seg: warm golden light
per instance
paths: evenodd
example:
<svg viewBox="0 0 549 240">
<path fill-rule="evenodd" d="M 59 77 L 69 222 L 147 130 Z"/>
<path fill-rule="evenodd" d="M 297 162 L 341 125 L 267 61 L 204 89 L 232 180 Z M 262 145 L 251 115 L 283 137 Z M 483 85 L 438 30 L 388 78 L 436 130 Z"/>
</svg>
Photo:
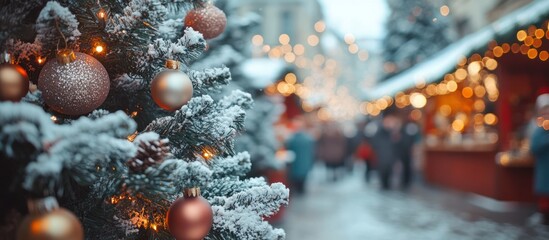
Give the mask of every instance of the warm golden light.
<svg viewBox="0 0 549 240">
<path fill-rule="evenodd" d="M 533 49 L 529 49 L 527 53 L 528 57 L 531 59 L 535 59 L 537 57 L 538 53 L 538 51 L 536 49 L 532 48 Z"/>
<path fill-rule="evenodd" d="M 488 70 L 492 70 L 491 71 L 496 69 L 498 65 L 497 61 L 495 59 L 491 59 L 491 58 L 487 60 L 486 61 L 485 65 Z"/>
<path fill-rule="evenodd" d="M 483 86 L 479 85 L 474 88 L 474 93 L 477 97 L 482 98 L 486 94 L 486 90 Z"/>
<path fill-rule="evenodd" d="M 45 58 L 38 56 L 36 59 L 37 63 L 40 65 L 44 63 L 45 62 Z"/>
<path fill-rule="evenodd" d="M 288 44 L 284 44 L 286 45 L 282 45 L 280 48 L 281 52 L 284 54 L 292 52 L 292 46 Z"/>
<path fill-rule="evenodd" d="M 549 52 L 546 51 L 544 50 L 540 52 L 539 55 L 540 60 L 545 61 L 547 61 L 549 58 Z"/>
<path fill-rule="evenodd" d="M 443 16 L 448 16 L 450 12 L 450 8 L 446 5 L 444 5 L 440 7 L 440 14 Z"/>
<path fill-rule="evenodd" d="M 517 32 L 517 39 L 520 41 L 524 41 L 526 39 L 527 35 L 526 31 L 522 30 L 521 30 Z"/>
<path fill-rule="evenodd" d="M 100 53 L 102 53 L 104 51 L 104 47 L 101 45 L 97 45 L 95 48 L 95 52 Z"/>
<path fill-rule="evenodd" d="M 305 47 L 301 44 L 296 44 L 293 48 L 294 53 L 299 56 L 299 55 L 303 55 L 305 51 Z"/>
<path fill-rule="evenodd" d="M 106 13 L 104 9 L 100 9 L 97 13 L 97 17 L 100 19 L 104 20 L 106 17 Z"/>
<path fill-rule="evenodd" d="M 254 35 L 252 38 L 252 44 L 256 46 L 261 46 L 263 44 L 264 40 L 262 36 L 260 35 Z"/>
<path fill-rule="evenodd" d="M 57 122 L 58 118 L 56 116 L 52 115 L 50 118 L 53 122 Z"/>
<path fill-rule="evenodd" d="M 466 87 L 462 89 L 462 93 L 463 97 L 467 98 L 471 98 L 473 96 L 473 92 L 474 93 L 472 88 L 470 87 Z"/>
<path fill-rule="evenodd" d="M 294 62 L 296 58 L 295 54 L 294 54 L 291 52 L 287 53 L 284 56 L 284 60 L 289 63 L 293 63 Z"/>
<path fill-rule="evenodd" d="M 489 114 L 484 115 L 484 122 L 488 125 L 493 125 L 497 124 L 497 122 L 498 120 L 496 115 L 492 113 L 487 113 Z"/>
<path fill-rule="evenodd" d="M 422 115 L 422 114 L 421 110 L 417 109 L 415 109 L 411 111 L 410 116 L 412 120 L 419 121 L 421 119 Z"/>
<path fill-rule="evenodd" d="M 524 43 L 526 46 L 530 46 L 533 45 L 534 39 L 530 36 L 529 36 L 525 38 Z"/>
<path fill-rule="evenodd" d="M 460 81 L 465 80 L 463 79 L 467 78 L 467 71 L 465 69 L 461 68 L 460 68 L 456 70 L 455 75 L 456 79 Z"/>
<path fill-rule="evenodd" d="M 457 132 L 460 132 L 464 130 L 465 125 L 463 121 L 464 120 L 458 119 L 457 119 L 452 122 L 452 129 Z"/>
<path fill-rule="evenodd" d="M 495 57 L 501 57 L 503 54 L 503 48 L 499 46 L 497 46 L 493 49 L 493 53 Z"/>
<path fill-rule="evenodd" d="M 355 38 L 353 34 L 345 34 L 344 39 L 345 43 L 349 44 L 353 44 L 355 42 Z"/>
<path fill-rule="evenodd" d="M 279 43 L 283 45 L 289 44 L 290 40 L 290 38 L 288 34 L 281 34 L 279 37 Z"/>
<path fill-rule="evenodd" d="M 470 63 L 468 66 L 468 71 L 470 75 L 475 75 L 479 73 L 479 72 L 482 68 L 482 67 L 478 61 L 477 61 Z"/>
<path fill-rule="evenodd" d="M 314 46 L 313 47 L 318 45 L 319 41 L 319 40 L 318 36 L 314 35 L 310 35 L 309 37 L 308 35 L 307 41 L 310 46 Z"/>
<path fill-rule="evenodd" d="M 444 105 L 440 106 L 439 110 L 440 114 L 447 117 L 448 115 L 449 117 L 452 112 L 452 108 L 448 105 Z"/>
<path fill-rule="evenodd" d="M 413 107 L 418 108 L 422 108 L 426 105 L 427 101 L 426 97 L 423 94 L 419 93 L 412 93 L 410 96 L 410 102 Z"/>
<path fill-rule="evenodd" d="M 285 77 L 285 81 L 289 84 L 295 84 L 297 81 L 297 76 L 293 73 L 287 73 Z"/>
<path fill-rule="evenodd" d="M 128 141 L 133 142 L 137 136 L 138 134 L 138 133 L 136 130 L 135 132 L 127 137 L 127 139 Z"/>
<path fill-rule="evenodd" d="M 479 99 L 475 101 L 473 106 L 475 110 L 475 111 L 479 112 L 483 112 L 485 109 L 485 104 L 483 100 Z"/>
<path fill-rule="evenodd" d="M 541 39 L 542 38 L 545 36 L 545 31 L 542 29 L 537 29 L 534 34 L 537 39 Z"/>
<path fill-rule="evenodd" d="M 449 81 L 446 85 L 447 90 L 450 92 L 454 92 L 458 89 L 458 85 L 455 81 L 451 80 L 453 81 Z"/>
<path fill-rule="evenodd" d="M 314 26 L 315 31 L 319 33 L 324 32 L 326 27 L 325 23 L 323 21 L 319 21 L 315 23 Z"/>
<path fill-rule="evenodd" d="M 348 47 L 348 51 L 352 54 L 356 54 L 357 53 L 359 49 L 358 45 L 353 43 L 354 44 L 350 44 Z"/>
<path fill-rule="evenodd" d="M 214 156 L 213 152 L 209 149 L 205 148 L 204 150 L 203 148 L 202 156 L 204 159 L 205 160 L 209 160 L 213 158 Z"/>
</svg>

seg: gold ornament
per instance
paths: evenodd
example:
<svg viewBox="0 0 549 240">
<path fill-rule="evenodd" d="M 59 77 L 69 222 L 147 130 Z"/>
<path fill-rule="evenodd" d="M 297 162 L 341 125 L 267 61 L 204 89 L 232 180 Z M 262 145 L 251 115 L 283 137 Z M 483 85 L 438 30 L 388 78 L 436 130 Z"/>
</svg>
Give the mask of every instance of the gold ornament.
<svg viewBox="0 0 549 240">
<path fill-rule="evenodd" d="M 179 109 L 191 99 L 193 94 L 193 87 L 191 81 L 187 75 L 179 70 L 179 62 L 174 60 L 166 60 L 166 66 L 167 70 L 160 72 L 151 83 L 151 91 L 153 99 L 158 106 L 168 111 L 174 111 Z"/>
<path fill-rule="evenodd" d="M 189 188 L 184 190 L 184 197 L 178 199 L 171 205 L 167 215 L 166 221 L 170 232 L 176 240 L 202 240 L 209 232 L 213 223 L 213 212 L 208 201 L 202 197 L 201 197 L 199 188 L 195 187 L 196 188 Z"/>
<path fill-rule="evenodd" d="M 53 197 L 46 197 L 46 198 L 30 200 L 28 201 L 29 215 L 24 219 L 19 227 L 17 234 L 17 240 L 84 240 L 83 228 L 78 218 L 74 214 L 67 210 L 59 207 L 57 200 Z"/>
<path fill-rule="evenodd" d="M 20 66 L 13 63 L 10 58 L 10 54 L 4 53 L 1 56 L 4 63 L 0 64 L 0 101 L 12 101 L 16 102 L 21 100 L 29 91 L 29 81 L 27 72 Z"/>
</svg>

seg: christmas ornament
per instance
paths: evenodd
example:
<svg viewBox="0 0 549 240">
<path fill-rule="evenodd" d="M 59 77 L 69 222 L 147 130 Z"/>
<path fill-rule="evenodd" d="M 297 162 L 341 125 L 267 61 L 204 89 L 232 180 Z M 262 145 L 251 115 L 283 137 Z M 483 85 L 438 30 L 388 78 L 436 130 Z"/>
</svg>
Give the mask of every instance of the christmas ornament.
<svg viewBox="0 0 549 240">
<path fill-rule="evenodd" d="M 46 197 L 46 198 L 30 200 L 28 202 L 29 214 L 22 222 L 18 230 L 17 235 L 17 240 L 43 240 L 84 240 L 83 228 L 77 217 L 72 213 L 64 208 L 60 208 L 57 201 L 54 197 Z"/>
<path fill-rule="evenodd" d="M 170 207 L 168 211 L 166 220 L 170 233 L 174 236 L 176 240 L 201 240 L 206 236 L 212 227 L 213 219 L 213 212 L 210 205 L 207 200 L 200 196 L 200 189 L 195 187 L 196 188 L 184 189 L 184 197 L 176 200 Z"/>
<path fill-rule="evenodd" d="M 225 13 L 221 10 L 212 4 L 207 4 L 204 6 L 193 9 L 188 12 L 185 18 L 185 27 L 191 27 L 195 30 L 203 34 L 204 39 L 211 39 L 216 37 L 220 35 L 224 30 L 226 26 L 227 20 Z"/>
<path fill-rule="evenodd" d="M 91 56 L 83 53 L 75 53 L 71 50 L 65 49 L 58 52 L 56 60 L 49 60 L 40 73 L 38 81 L 38 87 L 42 92 L 45 103 L 54 110 L 63 114 L 72 115 L 80 115 L 88 113 L 100 106 L 105 100 L 109 92 L 110 84 L 108 73 L 101 63 Z"/>
<path fill-rule="evenodd" d="M 151 83 L 151 89 L 152 97 L 156 104 L 162 108 L 169 111 L 174 111 L 179 109 L 191 99 L 193 94 L 193 88 L 192 83 L 187 75 L 179 70 L 179 62 L 172 60 L 167 60 L 166 65 L 167 69 L 158 74 Z"/>
<path fill-rule="evenodd" d="M 1 57 L 3 62 L 0 66 L 0 101 L 12 101 L 16 102 L 21 100 L 25 96 L 29 90 L 29 81 L 27 72 L 20 66 L 13 63 L 10 58 L 10 55 L 4 52 Z"/>
<path fill-rule="evenodd" d="M 168 145 L 168 139 L 160 139 L 159 135 L 151 132 L 146 132 L 136 138 L 134 143 L 138 145 L 138 150 L 136 156 L 128 161 L 128 165 L 131 170 L 135 172 L 143 172 L 149 167 L 161 163 L 166 157 L 170 155 L 170 149 Z"/>
</svg>

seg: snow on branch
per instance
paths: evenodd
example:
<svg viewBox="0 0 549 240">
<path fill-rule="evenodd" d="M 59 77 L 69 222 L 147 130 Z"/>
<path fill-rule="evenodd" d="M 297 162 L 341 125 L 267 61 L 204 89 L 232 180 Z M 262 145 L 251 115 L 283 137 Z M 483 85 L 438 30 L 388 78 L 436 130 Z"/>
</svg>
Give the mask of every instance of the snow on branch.
<svg viewBox="0 0 549 240">
<path fill-rule="evenodd" d="M 81 34 L 78 29 L 78 22 L 75 15 L 71 13 L 69 9 L 60 5 L 57 1 L 49 1 L 40 13 L 36 21 L 36 28 L 37 34 L 34 42 L 39 45 L 42 50 L 53 49 L 57 49 L 58 44 L 61 42 L 61 47 L 64 47 L 64 41 L 71 43 L 75 42 Z"/>
<path fill-rule="evenodd" d="M 233 177 L 226 177 L 222 178 L 213 178 L 203 192 L 204 197 L 211 200 L 213 205 L 223 205 L 224 199 L 218 197 L 227 197 L 251 188 L 258 187 L 266 186 L 267 184 L 264 178 L 261 177 L 257 178 L 252 178 L 243 180 Z"/>
<path fill-rule="evenodd" d="M 213 228 L 216 232 L 220 232 L 225 236 L 232 236 L 237 239 L 285 239 L 285 234 L 282 229 L 275 229 L 262 219 L 277 212 L 280 206 L 288 204 L 289 191 L 283 184 L 279 183 L 272 184 L 271 186 L 266 185 L 263 179 L 258 179 L 251 179 L 240 183 L 244 186 L 242 191 L 233 194 L 229 197 L 213 197 L 214 223 Z M 224 188 L 216 187 L 217 191 Z M 223 179 L 227 182 L 232 182 L 228 179 Z M 211 188 L 210 191 L 216 191 Z"/>
<path fill-rule="evenodd" d="M 147 27 L 152 29 L 156 26 L 158 26 L 165 17 L 168 12 L 167 8 L 163 6 L 162 1 L 156 0 L 130 0 L 127 4 L 122 13 L 118 13 L 113 16 L 111 21 L 109 21 L 106 28 L 108 32 L 115 35 L 124 36 L 132 34 L 132 30 L 139 28 Z"/>
<path fill-rule="evenodd" d="M 145 131 L 153 131 L 159 133 L 162 138 L 168 138 L 172 144 L 173 148 L 172 153 L 176 156 L 181 158 L 192 159 L 201 154 L 205 147 L 216 149 L 215 153 L 232 155 L 233 149 L 234 139 L 237 133 L 243 130 L 244 126 L 245 112 L 242 106 L 235 105 L 227 108 L 223 108 L 221 103 L 217 103 L 208 95 L 201 96 L 193 98 L 189 103 L 176 112 L 173 117 L 166 117 L 157 119 L 146 127 Z M 247 103 L 242 100 L 242 104 Z"/>
<path fill-rule="evenodd" d="M 169 59 L 180 61 L 188 64 L 189 62 L 193 61 L 199 57 L 205 49 L 206 45 L 205 41 L 200 33 L 189 28 L 185 30 L 183 37 L 179 38 L 176 42 L 172 42 L 171 40 L 159 39 L 154 40 L 152 44 L 150 44 L 147 53 L 149 58 L 160 59 L 164 60 Z"/>
<path fill-rule="evenodd" d="M 23 187 L 28 190 L 37 194 L 52 193 L 62 189 L 60 185 L 62 173 L 66 174 L 81 184 L 88 185 L 105 176 L 123 174 L 123 164 L 136 153 L 134 145 L 126 140 L 126 136 L 135 131 L 136 126 L 135 122 L 121 111 L 98 118 L 94 120 L 84 117 L 77 120 L 68 125 L 57 125 L 52 122 L 49 115 L 40 108 L 29 103 L 0 103 L 0 146 L 0 155 L 5 156 L 9 159 L 21 160 L 19 164 L 20 168 L 26 167 L 26 175 Z"/>
<path fill-rule="evenodd" d="M 233 90 L 230 95 L 224 96 L 219 102 L 219 108 L 223 109 L 228 108 L 234 106 L 239 106 L 245 110 L 250 110 L 253 106 L 254 101 L 251 95 L 251 94 L 248 93 L 237 89 L 238 90 Z"/>
<path fill-rule="evenodd" d="M 52 140 L 54 137 L 54 132 L 56 127 L 52 122 L 49 117 L 40 107 L 26 103 L 21 103 L 1 102 L 0 107 L 0 155 L 9 159 L 24 161 L 29 161 L 42 151 L 44 140 Z"/>
<path fill-rule="evenodd" d="M 263 217 L 272 215 L 277 211 L 281 205 L 288 203 L 289 191 L 282 183 L 276 183 L 269 186 L 265 185 L 263 186 L 253 187 L 227 198 L 217 198 L 218 204 L 213 205 L 214 217 L 214 223 L 213 227 L 214 231 L 224 233 L 224 235 L 233 236 L 237 239 L 249 240 L 256 239 L 271 239 L 276 240 L 281 239 L 285 239 L 285 232 L 281 229 L 275 229 L 265 221 L 263 221 Z"/>
<path fill-rule="evenodd" d="M 213 160 L 211 166 L 212 166 L 212 170 L 214 174 L 214 178 L 220 178 L 226 176 L 244 176 L 251 170 L 251 166 L 250 155 L 246 152 L 242 152 L 233 156 L 222 158 L 217 158 Z"/>
<path fill-rule="evenodd" d="M 101 178 L 106 177 L 120 181 L 125 172 L 123 163 L 134 155 L 136 151 L 132 143 L 125 140 L 117 139 L 113 138 L 106 134 L 93 135 L 88 133 L 75 135 L 70 138 L 64 138 L 54 143 L 52 147 L 38 157 L 37 161 L 29 163 L 26 168 L 26 177 L 23 186 L 29 191 L 36 191 L 40 190 L 52 193 L 58 188 L 57 184 L 61 182 L 62 172 L 66 172 L 77 182 L 82 185 L 91 185 Z"/>
<path fill-rule="evenodd" d="M 195 94 L 199 95 L 204 94 L 209 91 L 221 89 L 223 85 L 228 84 L 231 80 L 231 74 L 229 68 L 223 66 L 219 68 L 213 68 L 205 69 L 201 71 L 191 70 L 187 73 L 193 83 L 193 87 L 195 90 Z"/>
<path fill-rule="evenodd" d="M 277 212 L 280 206 L 288 204 L 289 191 L 282 183 L 274 183 L 270 186 L 263 186 L 250 188 L 227 198 L 223 205 L 225 209 L 234 210 L 244 207 L 251 211 L 252 211 L 261 216 L 267 217 Z"/>
<path fill-rule="evenodd" d="M 118 138 L 124 138 L 131 134 L 135 132 L 137 126 L 135 122 L 121 110 L 116 112 L 94 120 L 86 117 L 81 117 L 81 118 L 73 122 L 71 127 L 67 127 L 59 134 L 67 138 L 78 134 L 107 134 L 110 136 Z"/>
<path fill-rule="evenodd" d="M 206 186 L 209 179 L 211 178 L 212 172 L 209 168 L 202 163 L 197 161 L 188 162 L 180 159 L 169 159 L 156 166 L 151 166 L 143 173 L 134 174 L 130 173 L 125 181 L 128 189 L 131 192 L 141 193 L 147 197 L 153 199 L 165 199 L 182 192 L 183 188 Z"/>
</svg>

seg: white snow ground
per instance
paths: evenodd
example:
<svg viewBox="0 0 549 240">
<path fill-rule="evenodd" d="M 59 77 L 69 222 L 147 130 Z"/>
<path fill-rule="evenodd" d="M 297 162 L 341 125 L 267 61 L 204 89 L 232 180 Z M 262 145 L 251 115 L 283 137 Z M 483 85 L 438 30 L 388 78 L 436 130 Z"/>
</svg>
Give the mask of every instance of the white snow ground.
<svg viewBox="0 0 549 240">
<path fill-rule="evenodd" d="M 470 206 L 468 196 L 462 194 L 422 187 L 416 187 L 408 193 L 398 191 L 390 192 L 379 192 L 376 183 L 368 185 L 362 180 L 362 171 L 356 171 L 338 182 L 333 183 L 326 180 L 325 171 L 323 167 L 316 166 L 310 177 L 308 192 L 303 196 L 292 196 L 291 200 L 284 219 L 281 225 L 286 231 L 288 240 L 413 240 L 488 240 L 549 239 L 549 228 L 535 223 L 529 223 L 533 209 L 530 205 L 523 208 L 523 212 L 507 213 L 493 213 Z"/>
</svg>

